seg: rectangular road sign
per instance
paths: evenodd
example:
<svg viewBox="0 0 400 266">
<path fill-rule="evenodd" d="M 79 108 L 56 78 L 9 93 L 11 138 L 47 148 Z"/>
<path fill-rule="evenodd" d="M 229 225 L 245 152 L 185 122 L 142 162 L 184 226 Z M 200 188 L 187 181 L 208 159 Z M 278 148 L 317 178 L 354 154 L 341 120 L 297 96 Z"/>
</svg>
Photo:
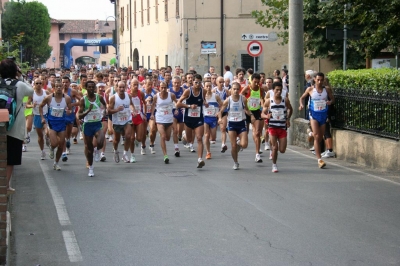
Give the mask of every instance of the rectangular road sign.
<svg viewBox="0 0 400 266">
<path fill-rule="evenodd" d="M 201 44 L 201 54 L 216 54 L 217 52 L 216 46 L 216 42 L 214 41 L 202 41 Z"/>
<path fill-rule="evenodd" d="M 255 40 L 260 41 L 268 41 L 268 34 L 266 33 L 245 33 L 241 34 L 241 40 L 244 41 L 251 41 Z"/>
</svg>

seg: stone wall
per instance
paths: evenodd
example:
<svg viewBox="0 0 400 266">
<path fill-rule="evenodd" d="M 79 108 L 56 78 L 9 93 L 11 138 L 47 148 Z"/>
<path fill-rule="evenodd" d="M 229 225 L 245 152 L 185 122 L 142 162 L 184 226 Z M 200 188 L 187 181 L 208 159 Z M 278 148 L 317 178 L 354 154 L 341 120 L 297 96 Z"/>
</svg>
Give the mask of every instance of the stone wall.
<svg viewBox="0 0 400 266">
<path fill-rule="evenodd" d="M 400 142 L 397 141 L 360 133 L 348 130 L 332 129 L 333 143 L 333 148 L 336 154 L 336 158 L 350 162 L 366 166 L 372 168 L 377 168 L 390 171 L 400 171 Z M 293 144 L 294 145 L 305 148 L 309 148 L 314 144 L 307 141 L 307 129 L 309 125 L 309 121 L 301 118 L 296 118 L 293 125 L 294 129 Z"/>
</svg>

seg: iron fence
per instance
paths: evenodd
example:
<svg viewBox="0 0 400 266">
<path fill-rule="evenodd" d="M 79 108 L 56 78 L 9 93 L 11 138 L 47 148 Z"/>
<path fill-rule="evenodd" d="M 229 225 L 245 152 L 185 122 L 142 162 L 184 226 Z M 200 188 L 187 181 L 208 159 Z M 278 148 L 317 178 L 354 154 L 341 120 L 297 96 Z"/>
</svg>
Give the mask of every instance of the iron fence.
<svg viewBox="0 0 400 266">
<path fill-rule="evenodd" d="M 400 140 L 400 92 L 390 92 L 383 90 L 379 92 L 375 91 L 336 88 L 334 89 L 335 103 L 335 113 L 334 120 L 332 120 L 332 125 L 337 128 L 347 129 L 360 132 L 393 139 Z"/>
</svg>

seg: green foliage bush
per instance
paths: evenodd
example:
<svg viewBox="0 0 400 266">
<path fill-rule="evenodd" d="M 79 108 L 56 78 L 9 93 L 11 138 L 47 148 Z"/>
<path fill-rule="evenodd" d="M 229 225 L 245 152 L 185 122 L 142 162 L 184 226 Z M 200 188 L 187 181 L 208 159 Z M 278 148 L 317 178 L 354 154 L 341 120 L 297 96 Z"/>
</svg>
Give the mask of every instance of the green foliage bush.
<svg viewBox="0 0 400 266">
<path fill-rule="evenodd" d="M 342 128 L 400 140 L 400 70 L 384 69 L 346 70 L 348 71 L 338 70 L 328 73 L 328 77 L 335 96 L 336 118 L 333 122 L 334 127 Z"/>
<path fill-rule="evenodd" d="M 344 70 L 336 70 L 328 73 L 329 80 L 333 88 L 351 89 L 373 91 L 380 91 L 384 90 L 388 92 L 400 92 L 400 71 L 394 69 L 384 68 L 379 69 L 372 69 L 350 70 L 342 71 Z"/>
</svg>

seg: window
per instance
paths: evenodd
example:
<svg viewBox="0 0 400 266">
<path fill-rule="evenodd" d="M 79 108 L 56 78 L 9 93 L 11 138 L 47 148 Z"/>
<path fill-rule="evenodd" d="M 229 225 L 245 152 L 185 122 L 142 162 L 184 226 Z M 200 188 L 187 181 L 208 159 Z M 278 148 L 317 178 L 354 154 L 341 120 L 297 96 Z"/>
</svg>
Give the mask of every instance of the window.
<svg viewBox="0 0 400 266">
<path fill-rule="evenodd" d="M 129 9 L 129 5 L 127 5 L 127 22 L 126 27 L 127 25 L 127 30 L 129 30 L 129 18 L 130 14 Z"/>
<path fill-rule="evenodd" d="M 158 22 L 158 7 L 159 3 L 158 5 L 158 0 L 155 0 L 155 21 Z"/>
<path fill-rule="evenodd" d="M 136 29 L 137 23 L 137 11 L 136 0 L 134 2 L 134 26 Z"/>
<path fill-rule="evenodd" d="M 83 50 L 85 53 L 88 49 L 87 48 L 87 46 L 83 46 Z"/>
<path fill-rule="evenodd" d="M 253 70 L 254 66 L 254 58 L 251 56 L 247 54 L 241 54 L 241 66 L 245 69 L 252 68 Z M 254 72 L 257 72 L 259 69 L 259 64 L 260 62 L 259 57 L 255 57 L 256 69 L 254 69 Z"/>
<path fill-rule="evenodd" d="M 160 57 L 156 56 L 156 69 L 159 69 L 159 58 Z"/>
<path fill-rule="evenodd" d="M 147 24 L 150 24 L 150 0 L 147 0 Z"/>
<path fill-rule="evenodd" d="M 107 54 L 108 52 L 108 46 L 99 46 L 99 50 L 101 54 Z"/>
<path fill-rule="evenodd" d="M 168 0 L 164 0 L 164 9 L 165 21 L 168 21 Z"/>
<path fill-rule="evenodd" d="M 178 19 L 179 15 L 179 0 L 176 0 L 176 16 Z"/>
<path fill-rule="evenodd" d="M 150 56 L 148 56 L 148 69 L 150 69 L 151 62 L 150 61 Z"/>
<path fill-rule="evenodd" d="M 87 39 L 87 33 L 83 33 L 85 34 L 82 34 L 82 39 Z"/>
<path fill-rule="evenodd" d="M 168 55 L 165 55 L 165 67 L 169 66 L 168 65 Z"/>
<path fill-rule="evenodd" d="M 60 43 L 60 54 L 64 54 L 64 46 L 65 44 L 64 43 Z"/>
<path fill-rule="evenodd" d="M 102 61 L 101 64 L 104 68 L 107 64 L 107 62 L 106 61 Z"/>
<path fill-rule="evenodd" d="M 143 0 L 141 0 L 141 25 L 144 26 L 144 11 Z"/>
<path fill-rule="evenodd" d="M 65 34 L 60 33 L 59 36 L 59 40 L 65 40 Z"/>
<path fill-rule="evenodd" d="M 122 34 L 124 30 L 124 7 L 121 7 L 120 16 L 120 24 L 121 30 L 120 28 L 121 34 Z"/>
</svg>

